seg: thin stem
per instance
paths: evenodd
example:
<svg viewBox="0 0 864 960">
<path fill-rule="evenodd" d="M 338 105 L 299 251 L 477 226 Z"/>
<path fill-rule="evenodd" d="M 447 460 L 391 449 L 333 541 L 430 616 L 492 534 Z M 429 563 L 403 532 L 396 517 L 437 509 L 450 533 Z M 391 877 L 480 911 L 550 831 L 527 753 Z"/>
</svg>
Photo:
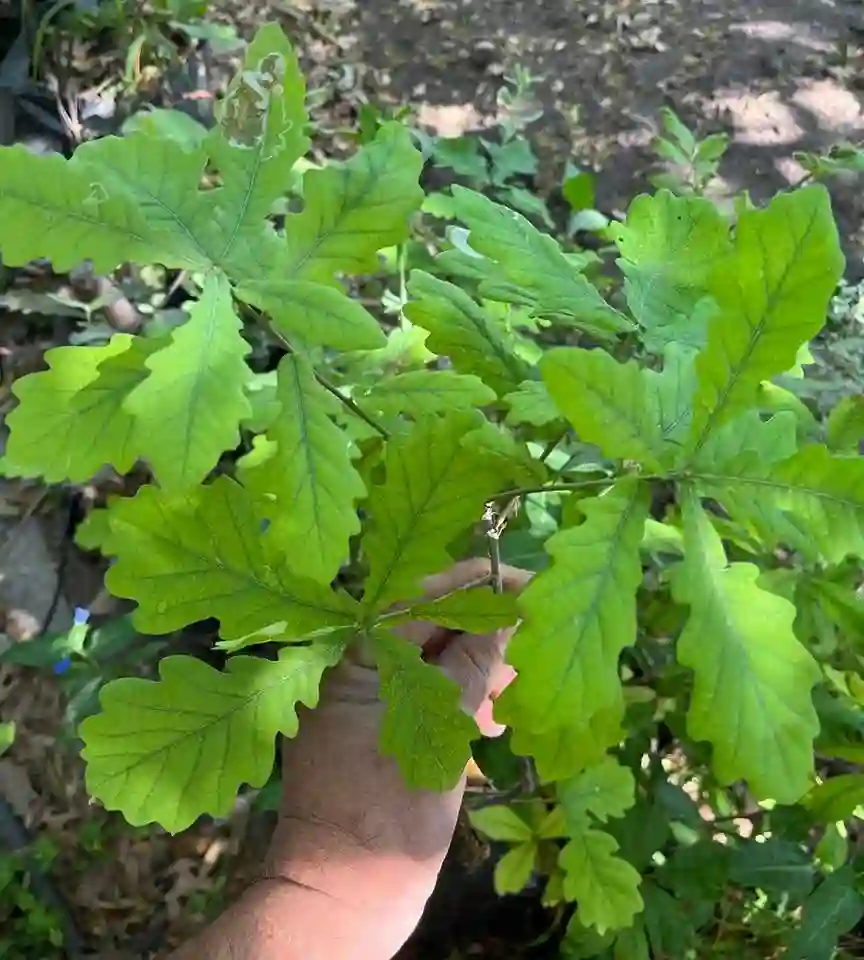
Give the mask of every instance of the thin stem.
<svg viewBox="0 0 864 960">
<path fill-rule="evenodd" d="M 541 486 L 519 488 L 505 491 L 498 495 L 499 499 L 525 496 L 534 493 L 561 492 L 605 486 L 610 486 L 620 479 L 627 476 L 634 476 L 643 481 L 673 481 L 681 478 L 681 474 L 649 474 L 619 473 L 603 478 L 596 478 L 583 481 L 555 483 Z"/>
<path fill-rule="evenodd" d="M 350 397 L 343 393 L 334 385 L 316 371 L 314 374 L 315 378 L 322 387 L 329 392 L 357 416 L 365 422 L 379 434 L 384 440 L 390 440 L 390 432 L 380 424 L 364 410 Z"/>
<path fill-rule="evenodd" d="M 499 521 L 494 508 L 494 503 L 488 503 L 484 512 L 483 521 L 490 562 L 490 574 L 493 592 L 500 595 L 503 591 L 503 582 L 501 570 L 500 544 L 499 540 L 503 526 Z"/>
<path fill-rule="evenodd" d="M 385 440 L 390 440 L 390 433 L 384 426 L 380 424 L 351 398 L 345 394 L 316 370 L 313 369 L 313 374 L 317 382 L 337 399 L 348 409 L 372 428 Z M 241 309 L 258 322 L 265 326 L 286 350 L 289 354 L 297 354 L 289 341 L 276 329 L 272 325 L 267 323 L 260 311 L 248 304 L 241 302 Z"/>
</svg>

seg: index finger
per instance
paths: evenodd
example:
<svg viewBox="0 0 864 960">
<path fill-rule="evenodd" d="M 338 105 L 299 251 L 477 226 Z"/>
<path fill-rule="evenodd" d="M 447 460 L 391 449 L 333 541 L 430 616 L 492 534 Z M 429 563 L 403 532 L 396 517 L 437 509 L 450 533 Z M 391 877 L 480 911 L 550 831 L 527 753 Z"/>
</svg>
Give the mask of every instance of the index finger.
<svg viewBox="0 0 864 960">
<path fill-rule="evenodd" d="M 424 582 L 424 599 L 434 600 L 457 590 L 491 583 L 491 561 L 487 558 L 477 557 L 461 561 L 444 572 L 428 577 Z M 533 576 L 532 572 L 508 565 L 502 564 L 500 568 L 501 583 L 506 592 L 520 592 Z"/>
</svg>

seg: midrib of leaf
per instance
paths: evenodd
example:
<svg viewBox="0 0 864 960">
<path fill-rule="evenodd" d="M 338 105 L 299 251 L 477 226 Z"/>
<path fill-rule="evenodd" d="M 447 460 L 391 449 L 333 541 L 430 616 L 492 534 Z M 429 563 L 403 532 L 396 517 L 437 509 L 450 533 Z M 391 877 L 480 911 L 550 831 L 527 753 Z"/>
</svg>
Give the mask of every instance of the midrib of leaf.
<svg viewBox="0 0 864 960">
<path fill-rule="evenodd" d="M 297 275 L 308 262 L 316 256 L 321 246 L 333 235 L 338 232 L 341 222 L 353 211 L 363 203 L 373 188 L 379 172 L 389 162 L 390 156 L 397 146 L 395 142 L 390 145 L 388 153 L 384 156 L 380 165 L 370 163 L 369 175 L 363 190 L 354 197 L 351 202 L 347 204 L 343 202 L 340 206 L 339 218 L 334 218 L 333 225 L 325 232 L 320 232 L 314 242 L 302 257 L 292 265 L 288 279 Z M 351 170 L 343 166 L 339 171 L 343 181 L 343 197 L 345 192 L 345 184 L 349 182 L 351 177 Z M 388 201 L 383 201 L 375 206 L 382 205 Z M 365 230 L 366 235 L 372 230 Z"/>
<path fill-rule="evenodd" d="M 586 625 L 596 617 L 596 612 L 606 591 L 608 583 L 615 565 L 611 562 L 606 564 L 600 577 L 598 587 L 594 592 L 587 614 L 583 616 L 577 643 L 572 644 L 566 670 L 561 673 L 562 678 L 569 674 L 578 655 L 579 648 L 584 638 Z M 608 558 L 615 558 L 629 519 L 639 500 L 641 487 L 638 483 L 634 488 L 627 508 L 621 515 L 613 537 L 609 542 Z M 554 696 L 550 701 L 559 697 L 563 685 L 559 683 Z"/>
<path fill-rule="evenodd" d="M 178 730 L 170 728 L 161 728 L 139 731 L 143 733 L 163 732 L 177 735 L 177 739 L 172 742 L 171 748 L 183 743 L 193 737 L 202 741 L 206 738 L 206 733 L 219 723 L 225 722 L 230 730 L 231 721 L 235 714 L 247 708 L 250 704 L 255 703 L 256 715 L 262 697 L 273 689 L 285 683 L 297 670 L 283 670 L 279 676 L 263 687 L 256 687 L 251 694 L 246 695 L 229 690 L 217 691 L 220 697 L 236 699 L 239 703 L 222 714 L 215 714 L 178 706 L 169 709 L 151 705 L 145 705 L 135 702 L 135 709 L 163 714 L 210 718 L 209 722 L 193 730 Z M 111 776 L 111 779 L 124 775 L 142 763 L 161 753 L 166 753 L 159 775 L 153 778 L 154 785 L 140 806 L 144 806 L 161 777 L 169 750 L 163 747 L 155 748 L 144 754 L 137 754 L 134 760 L 121 770 Z M 110 739 L 128 737 L 128 731 L 114 732 L 100 732 L 100 738 Z M 118 754 L 100 754 L 100 760 L 128 756 L 128 750 Z M 225 742 L 226 753 L 231 738 L 226 735 Z M 225 761 L 224 756 L 219 771 L 224 771 Z M 264 661 L 270 663 L 280 663 L 280 661 Z M 285 662 L 282 668 L 287 668 L 289 664 Z M 196 761 L 191 770 L 198 766 Z"/>
<path fill-rule="evenodd" d="M 220 305 L 218 297 L 212 297 L 208 311 L 206 349 L 199 351 L 198 359 L 207 358 L 215 334 L 215 328 L 219 325 L 213 321 Z M 207 367 L 206 363 L 199 362 L 196 368 L 196 374 L 190 398 L 189 409 L 196 410 L 198 397 L 202 388 L 203 372 Z M 193 417 L 187 415 L 184 433 L 185 437 L 182 475 L 186 475 L 190 454 L 192 450 L 192 442 L 191 438 Z"/>
<path fill-rule="evenodd" d="M 148 243 L 148 239 L 130 230 L 124 230 L 115 224 L 92 218 L 73 208 L 51 206 L 32 198 L 23 198 L 19 195 L 14 194 L 7 189 L 0 187 L 0 197 L 6 196 L 19 203 L 36 207 L 51 215 L 57 215 L 59 209 L 61 216 L 125 236 L 130 237 L 144 244 Z"/>
<path fill-rule="evenodd" d="M 238 215 L 234 223 L 232 231 L 219 258 L 219 262 L 225 262 L 235 242 L 241 226 L 245 219 L 258 178 L 262 163 L 261 157 L 264 146 L 267 142 L 267 135 L 269 131 L 270 117 L 268 109 L 258 147 L 255 152 L 253 169 L 248 181 Z"/>
<path fill-rule="evenodd" d="M 860 510 L 864 509 L 864 501 L 850 500 L 827 491 L 766 478 L 744 477 L 737 475 L 729 475 L 687 471 L 687 478 L 698 481 L 726 483 L 733 487 L 737 485 L 743 485 L 758 486 L 790 493 L 804 495 Z"/>
<path fill-rule="evenodd" d="M 763 311 L 762 318 L 752 330 L 745 354 L 737 365 L 732 376 L 728 379 L 704 425 L 694 449 L 694 454 L 698 453 L 713 431 L 715 423 L 727 404 L 730 393 L 739 380 L 746 367 L 770 317 L 773 313 L 778 298 L 784 289 L 790 271 L 797 262 L 800 250 L 809 237 L 815 223 L 818 211 L 814 209 L 809 222 L 793 254 L 789 259 L 783 272 L 780 282 L 776 284 L 773 294 L 769 292 L 767 276 L 763 270 L 763 281 L 766 297 L 766 306 Z M 759 232 L 758 236 L 764 263 L 768 257 L 763 234 Z M 749 311 L 745 306 L 745 313 L 749 324 L 750 316 Z"/>
<path fill-rule="evenodd" d="M 265 583 L 252 573 L 254 565 L 248 553 L 248 545 L 233 513 L 229 510 L 230 516 L 248 563 L 248 568 L 240 570 L 219 560 L 219 569 L 228 572 L 239 581 L 243 582 L 304 608 L 341 617 L 350 622 L 351 618 L 346 612 L 335 607 L 324 608 L 285 592 L 281 578 L 277 578 L 279 589 Z M 155 542 L 162 543 L 176 552 L 179 547 L 185 555 L 197 561 L 202 565 L 199 570 L 185 571 L 189 573 L 207 573 L 212 571 L 214 566 L 214 558 L 189 549 L 185 544 L 180 544 L 148 527 L 148 533 Z M 137 575 L 140 581 L 156 581 L 164 577 L 178 577 L 178 571 L 163 571 L 156 573 Z M 211 597 L 207 599 L 216 599 L 233 595 L 234 591 L 217 597 Z M 193 598 L 188 602 L 198 602 L 198 598 Z"/>
<path fill-rule="evenodd" d="M 213 262 L 212 258 L 192 229 L 177 211 L 168 206 L 165 202 L 148 190 L 142 190 L 154 203 L 154 204 L 167 213 L 172 221 L 178 225 L 187 237 L 194 248 L 208 261 Z M 200 190 L 196 195 L 200 195 Z"/>
<path fill-rule="evenodd" d="M 405 549 L 406 541 L 410 540 L 417 518 L 421 516 L 436 492 L 436 487 L 431 487 L 417 509 L 412 503 L 408 502 L 412 509 L 412 523 L 407 525 L 405 533 L 397 537 L 397 549 L 386 569 L 386 574 L 381 580 L 375 596 L 368 601 L 364 597 L 364 603 L 369 606 L 374 606 L 387 586 L 395 568 L 401 559 Z M 443 477 L 461 451 L 460 449 L 453 449 L 446 465 L 447 469 L 441 472 L 438 477 Z M 410 492 L 410 486 L 407 482 L 404 488 Z M 400 469 L 404 473 L 400 461 Z"/>
<path fill-rule="evenodd" d="M 322 528 L 321 520 L 323 513 L 320 502 L 315 459 L 310 452 L 309 413 L 300 381 L 298 364 L 291 364 L 291 383 L 294 391 L 298 409 L 300 430 L 306 465 L 309 475 L 309 483 L 315 520 L 314 528 L 318 535 L 320 550 Z"/>
</svg>

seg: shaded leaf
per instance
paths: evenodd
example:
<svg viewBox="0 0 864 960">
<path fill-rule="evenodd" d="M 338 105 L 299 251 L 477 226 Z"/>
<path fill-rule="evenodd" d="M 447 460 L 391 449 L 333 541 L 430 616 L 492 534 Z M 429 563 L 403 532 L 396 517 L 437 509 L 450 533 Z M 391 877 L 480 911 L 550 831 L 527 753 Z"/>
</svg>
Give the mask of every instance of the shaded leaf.
<svg viewBox="0 0 864 960">
<path fill-rule="evenodd" d="M 381 681 L 381 696 L 386 705 L 380 736 L 381 752 L 396 759 L 410 788 L 441 791 L 452 789 L 460 779 L 471 755 L 470 742 L 478 736 L 477 724 L 460 709 L 461 688 L 435 666 L 422 662 L 420 648 L 386 631 L 378 630 L 373 636 L 373 650 Z"/>
<path fill-rule="evenodd" d="M 676 601 L 690 605 L 690 616 L 677 644 L 677 660 L 694 671 L 694 684 L 687 719 L 688 732 L 694 739 L 712 742 L 713 766 L 723 784 L 744 778 L 756 796 L 792 804 L 808 791 L 813 771 L 812 743 L 820 728 L 810 691 L 821 675 L 810 653 L 799 643 L 792 629 L 796 608 L 788 601 L 757 587 L 758 567 L 743 563 L 728 564 L 720 539 L 691 489 L 685 490 L 683 503 L 685 559 L 675 570 L 672 585 Z"/>
<path fill-rule="evenodd" d="M 277 446 L 273 455 L 244 471 L 239 463 L 244 485 L 263 500 L 262 511 L 271 521 L 265 536 L 276 543 L 299 572 L 325 585 L 331 581 L 348 555 L 349 539 L 361 529 L 355 503 L 365 495 L 364 484 L 351 463 L 347 436 L 329 417 L 340 404 L 318 384 L 307 361 L 295 355 L 286 355 L 280 362 L 278 369 L 277 395 L 280 411 L 267 433 L 267 439 Z"/>
<path fill-rule="evenodd" d="M 222 453 L 237 446 L 240 441 L 240 421 L 252 413 L 244 388 L 251 374 L 245 360 L 251 349 L 241 335 L 242 324 L 234 309 L 228 282 L 223 274 L 213 272 L 205 281 L 201 296 L 191 307 L 188 320 L 172 332 L 170 344 L 152 354 L 145 360 L 150 375 L 130 392 L 123 407 L 137 419 L 139 442 L 161 485 L 170 489 L 184 489 L 201 482 L 216 465 Z"/>
</svg>

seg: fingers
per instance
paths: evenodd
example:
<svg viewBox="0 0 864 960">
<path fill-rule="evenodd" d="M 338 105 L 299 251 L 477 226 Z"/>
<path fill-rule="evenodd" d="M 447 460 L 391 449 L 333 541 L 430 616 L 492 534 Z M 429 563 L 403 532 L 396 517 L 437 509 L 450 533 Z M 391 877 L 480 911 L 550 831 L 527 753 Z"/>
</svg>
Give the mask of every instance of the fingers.
<svg viewBox="0 0 864 960">
<path fill-rule="evenodd" d="M 433 600 L 456 590 L 489 582 L 491 575 L 491 565 L 488 558 L 473 558 L 457 563 L 446 571 L 427 578 L 424 582 L 424 597 L 428 600 Z M 500 569 L 503 588 L 509 592 L 518 592 L 526 585 L 533 575 L 530 571 L 507 565 L 501 565 Z"/>
<path fill-rule="evenodd" d="M 460 704 L 465 712 L 475 717 L 481 732 L 486 736 L 498 736 L 505 728 L 494 721 L 492 715 L 492 702 L 515 677 L 515 671 L 505 663 L 503 657 L 506 645 L 515 628 L 484 635 L 461 635 L 444 650 L 437 662 L 445 674 L 461 686 L 462 692 Z"/>
</svg>

